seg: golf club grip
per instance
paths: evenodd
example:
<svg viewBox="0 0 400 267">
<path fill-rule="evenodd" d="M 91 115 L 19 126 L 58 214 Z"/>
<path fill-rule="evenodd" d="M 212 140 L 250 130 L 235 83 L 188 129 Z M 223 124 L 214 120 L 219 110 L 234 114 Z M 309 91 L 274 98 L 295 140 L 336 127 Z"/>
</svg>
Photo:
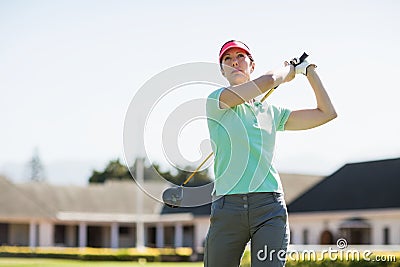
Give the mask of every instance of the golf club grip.
<svg viewBox="0 0 400 267">
<path fill-rule="evenodd" d="M 307 53 L 303 52 L 302 56 L 300 56 L 299 60 L 301 64 L 309 55 Z"/>
<path fill-rule="evenodd" d="M 260 101 L 260 102 L 264 102 L 267 97 L 277 88 L 278 88 L 279 85 L 269 90 Z M 294 64 L 294 66 L 296 66 L 303 62 L 309 55 L 307 53 L 303 52 L 304 53 L 300 56 L 299 61 L 299 63 L 298 64 Z"/>
<path fill-rule="evenodd" d="M 296 67 L 297 66 L 301 64 L 308 56 L 308 54 L 304 52 L 303 53 L 299 58 L 294 58 L 294 59 L 290 61 L 290 65 L 291 64 Z"/>
</svg>

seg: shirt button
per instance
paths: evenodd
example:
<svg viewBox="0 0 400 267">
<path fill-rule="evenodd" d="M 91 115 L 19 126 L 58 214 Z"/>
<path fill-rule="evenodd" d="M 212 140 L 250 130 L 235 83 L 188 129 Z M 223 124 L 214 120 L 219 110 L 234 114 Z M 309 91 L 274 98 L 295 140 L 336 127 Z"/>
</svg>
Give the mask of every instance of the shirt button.
<svg viewBox="0 0 400 267">
<path fill-rule="evenodd" d="M 247 206 L 249 205 L 245 204 L 242 206 L 247 209 L 249 207 Z"/>
<path fill-rule="evenodd" d="M 242 200 L 243 198 L 243 200 L 247 200 L 247 196 L 243 196 Z"/>
</svg>

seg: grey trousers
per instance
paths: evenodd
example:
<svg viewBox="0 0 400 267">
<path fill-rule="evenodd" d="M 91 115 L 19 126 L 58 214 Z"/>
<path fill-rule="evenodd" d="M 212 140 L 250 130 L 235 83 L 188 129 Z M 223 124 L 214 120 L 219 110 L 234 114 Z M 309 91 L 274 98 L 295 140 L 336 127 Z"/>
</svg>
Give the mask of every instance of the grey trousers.
<svg viewBox="0 0 400 267">
<path fill-rule="evenodd" d="M 256 193 L 229 195 L 220 197 L 213 201 L 211 208 L 210 223 L 210 227 L 206 239 L 205 246 L 204 267 L 235 267 L 240 265 L 240 261 L 247 243 L 251 241 L 251 267 L 266 266 L 284 266 L 286 252 L 289 241 L 289 229 L 286 206 L 282 193 Z"/>
</svg>

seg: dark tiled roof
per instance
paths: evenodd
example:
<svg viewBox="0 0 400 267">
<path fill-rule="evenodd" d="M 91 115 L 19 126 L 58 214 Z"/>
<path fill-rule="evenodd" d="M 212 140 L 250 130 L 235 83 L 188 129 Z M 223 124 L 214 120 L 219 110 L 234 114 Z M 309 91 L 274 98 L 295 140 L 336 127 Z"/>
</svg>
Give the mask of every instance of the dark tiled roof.
<svg viewBox="0 0 400 267">
<path fill-rule="evenodd" d="M 289 204 L 300 195 L 319 182 L 325 177 L 322 176 L 308 175 L 292 174 L 282 173 L 284 174 L 280 174 L 282 184 L 284 192 L 285 199 L 287 204 Z"/>
<path fill-rule="evenodd" d="M 355 163 L 345 165 L 337 171 L 320 182 L 290 203 L 288 207 L 289 212 L 335 211 L 344 210 L 369 209 L 394 208 L 400 208 L 400 158 L 392 159 Z"/>
<path fill-rule="evenodd" d="M 213 186 L 212 182 L 202 187 L 198 187 L 197 190 L 189 187 L 184 187 L 183 191 L 183 195 L 182 206 L 184 207 L 175 208 L 171 208 L 165 205 L 163 207 L 160 214 L 192 213 L 195 216 L 209 216 L 211 209 L 211 204 L 212 197 L 211 197 Z M 210 203 L 206 204 L 200 206 L 190 207 L 196 205 L 198 203 Z"/>
<path fill-rule="evenodd" d="M 164 205 L 161 214 L 166 214 L 185 213 L 191 213 L 196 216 L 209 216 L 211 211 L 211 204 L 207 204 L 205 205 L 204 205 L 196 207 L 189 207 L 171 208 L 169 207 Z"/>
<path fill-rule="evenodd" d="M 288 204 L 299 195 L 315 184 L 324 178 L 320 176 L 309 175 L 289 174 L 280 174 L 281 180 L 284 188 L 285 194 L 285 199 Z M 191 213 L 196 216 L 209 216 L 211 209 L 211 204 L 207 204 L 200 206 L 191 208 L 187 207 L 181 208 L 171 208 L 167 206 L 164 206 L 161 212 L 162 214 L 183 213 Z M 211 190 L 208 191 L 203 194 L 209 196 L 209 200 L 211 203 Z M 193 195 L 189 196 L 193 198 Z"/>
</svg>

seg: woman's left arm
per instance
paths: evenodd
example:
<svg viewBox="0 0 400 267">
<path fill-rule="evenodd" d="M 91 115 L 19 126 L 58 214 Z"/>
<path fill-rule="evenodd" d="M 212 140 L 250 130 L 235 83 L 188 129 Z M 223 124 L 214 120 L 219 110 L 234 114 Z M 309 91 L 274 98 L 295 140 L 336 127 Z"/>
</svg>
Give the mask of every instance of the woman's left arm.
<svg viewBox="0 0 400 267">
<path fill-rule="evenodd" d="M 292 111 L 285 125 L 285 130 L 303 130 L 313 128 L 324 124 L 337 117 L 336 112 L 326 91 L 316 71 L 315 70 L 316 66 L 312 64 L 307 68 L 307 78 L 314 92 L 316 99 L 317 103 L 317 107 L 314 109 L 308 109 Z"/>
</svg>

